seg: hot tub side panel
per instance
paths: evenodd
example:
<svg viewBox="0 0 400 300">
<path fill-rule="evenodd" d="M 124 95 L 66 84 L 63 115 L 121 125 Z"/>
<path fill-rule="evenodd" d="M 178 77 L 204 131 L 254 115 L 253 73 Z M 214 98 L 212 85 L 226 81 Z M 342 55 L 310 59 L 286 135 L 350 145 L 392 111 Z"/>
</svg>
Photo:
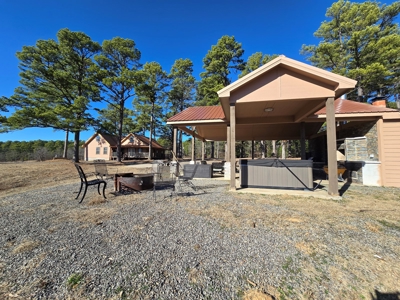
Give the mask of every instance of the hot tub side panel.
<svg viewBox="0 0 400 300">
<path fill-rule="evenodd" d="M 313 188 L 312 165 L 312 161 L 291 161 L 285 160 L 281 161 L 290 169 L 290 171 L 284 166 L 280 164 L 273 164 L 273 160 L 261 160 L 253 161 L 256 163 L 251 163 L 252 161 L 241 160 L 240 167 L 240 175 L 241 187 L 266 188 L 299 189 L 304 189 L 305 187 L 302 182 L 306 185 L 307 188 L 311 189 Z"/>
</svg>

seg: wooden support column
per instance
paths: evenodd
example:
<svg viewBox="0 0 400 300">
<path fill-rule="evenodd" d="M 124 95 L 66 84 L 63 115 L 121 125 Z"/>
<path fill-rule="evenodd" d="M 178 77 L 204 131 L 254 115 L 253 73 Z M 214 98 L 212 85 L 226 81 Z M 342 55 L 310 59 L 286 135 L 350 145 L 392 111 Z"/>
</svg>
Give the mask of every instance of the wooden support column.
<svg viewBox="0 0 400 300">
<path fill-rule="evenodd" d="M 230 160 L 230 141 L 231 143 L 230 138 L 230 127 L 231 126 L 227 125 L 227 140 L 225 152 L 225 161 L 229 162 Z"/>
<path fill-rule="evenodd" d="M 304 160 L 306 159 L 305 139 L 305 122 L 301 122 L 300 131 L 301 140 L 300 138 L 301 153 L 301 159 Z"/>
<path fill-rule="evenodd" d="M 176 157 L 177 157 L 177 129 L 175 126 L 173 129 L 173 152 Z"/>
<path fill-rule="evenodd" d="M 327 143 L 328 165 L 328 170 L 329 182 L 328 195 L 338 196 L 338 179 L 337 168 L 336 145 L 336 124 L 335 117 L 334 98 L 328 98 L 326 101 L 326 114 L 327 136 Z"/>
<path fill-rule="evenodd" d="M 251 153 L 253 161 L 254 159 L 254 148 L 255 144 L 254 140 L 252 140 L 251 149 Z"/>
<path fill-rule="evenodd" d="M 174 127 L 173 132 L 173 154 L 172 161 L 175 157 L 176 163 L 175 174 L 179 174 L 180 173 L 179 166 L 180 166 L 178 162 L 177 145 L 178 134 L 176 133 L 178 132 L 176 127 Z"/>
<path fill-rule="evenodd" d="M 196 137 L 192 136 L 192 147 L 191 160 L 194 161 L 195 161 L 195 138 Z"/>
<path fill-rule="evenodd" d="M 204 161 L 205 159 L 205 142 L 203 139 L 202 143 L 201 154 L 201 160 Z"/>
<path fill-rule="evenodd" d="M 230 104 L 230 159 L 231 163 L 230 184 L 230 189 L 232 190 L 236 190 L 236 170 L 235 166 L 236 162 L 236 154 L 235 147 L 236 137 L 235 133 L 236 125 L 235 104 Z"/>
</svg>

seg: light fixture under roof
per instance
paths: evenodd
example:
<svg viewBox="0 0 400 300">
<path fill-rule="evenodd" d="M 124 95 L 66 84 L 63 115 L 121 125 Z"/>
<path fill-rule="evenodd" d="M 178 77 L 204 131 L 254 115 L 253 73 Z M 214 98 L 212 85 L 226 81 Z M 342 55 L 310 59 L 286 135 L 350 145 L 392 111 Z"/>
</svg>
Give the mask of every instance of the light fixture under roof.
<svg viewBox="0 0 400 300">
<path fill-rule="evenodd" d="M 275 109 L 272 107 L 267 107 L 263 110 L 266 112 L 271 112 Z"/>
</svg>

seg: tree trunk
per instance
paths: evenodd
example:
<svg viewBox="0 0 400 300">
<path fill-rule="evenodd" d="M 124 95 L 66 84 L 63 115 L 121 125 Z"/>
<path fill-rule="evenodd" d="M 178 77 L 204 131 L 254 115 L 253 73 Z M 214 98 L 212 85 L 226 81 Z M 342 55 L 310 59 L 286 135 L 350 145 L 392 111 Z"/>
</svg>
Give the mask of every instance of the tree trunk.
<svg viewBox="0 0 400 300">
<path fill-rule="evenodd" d="M 79 163 L 79 145 L 80 131 L 76 131 L 75 133 L 74 131 L 74 161 L 75 163 Z"/>
<path fill-rule="evenodd" d="M 264 160 L 265 156 L 265 151 L 266 153 L 265 149 L 266 149 L 265 145 L 265 141 L 263 140 L 260 141 L 261 154 L 261 158 L 263 158 Z"/>
<path fill-rule="evenodd" d="M 210 156 L 211 158 L 215 158 L 214 149 L 214 141 L 212 141 L 211 144 L 211 155 Z"/>
<path fill-rule="evenodd" d="M 362 86 L 359 85 L 357 88 L 357 101 L 360 102 L 364 102 L 364 94 Z"/>
<path fill-rule="evenodd" d="M 276 150 L 276 140 L 272 140 L 272 156 L 277 155 Z"/>
<path fill-rule="evenodd" d="M 286 145 L 287 141 L 286 140 L 282 140 L 281 143 L 281 155 L 282 159 L 286 159 Z"/>
<path fill-rule="evenodd" d="M 153 141 L 152 137 L 153 125 L 152 117 L 151 115 L 150 130 L 149 145 L 148 161 L 149 160 L 153 159 L 152 158 L 151 154 L 152 150 L 152 139 Z"/>
<path fill-rule="evenodd" d="M 68 146 L 69 133 L 69 129 L 67 129 L 66 132 L 65 140 L 64 145 L 63 158 L 67 159 L 65 158 L 67 158 Z"/>
<path fill-rule="evenodd" d="M 123 119 L 124 115 L 124 107 L 123 103 L 120 103 L 119 112 L 119 118 L 118 131 L 117 150 L 117 161 L 120 162 L 122 161 L 121 141 L 122 139 Z"/>
<path fill-rule="evenodd" d="M 153 134 L 153 120 L 154 106 L 154 102 L 153 102 L 152 106 L 150 125 L 150 132 L 149 145 L 149 149 L 148 160 L 151 160 L 152 158 L 152 144 L 153 138 L 152 140 Z"/>
</svg>

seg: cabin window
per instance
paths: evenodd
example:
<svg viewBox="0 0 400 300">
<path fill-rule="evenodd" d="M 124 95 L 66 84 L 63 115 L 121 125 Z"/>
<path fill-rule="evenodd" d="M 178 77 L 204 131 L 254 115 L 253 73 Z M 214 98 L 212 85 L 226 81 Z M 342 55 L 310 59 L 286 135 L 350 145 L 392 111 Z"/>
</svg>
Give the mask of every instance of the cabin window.
<svg viewBox="0 0 400 300">
<path fill-rule="evenodd" d="M 104 147 L 103 150 L 103 154 L 106 155 L 108 154 L 108 147 Z"/>
<path fill-rule="evenodd" d="M 96 147 L 96 155 L 99 155 L 100 153 L 100 147 Z"/>
</svg>

